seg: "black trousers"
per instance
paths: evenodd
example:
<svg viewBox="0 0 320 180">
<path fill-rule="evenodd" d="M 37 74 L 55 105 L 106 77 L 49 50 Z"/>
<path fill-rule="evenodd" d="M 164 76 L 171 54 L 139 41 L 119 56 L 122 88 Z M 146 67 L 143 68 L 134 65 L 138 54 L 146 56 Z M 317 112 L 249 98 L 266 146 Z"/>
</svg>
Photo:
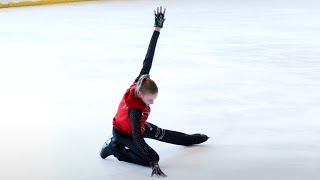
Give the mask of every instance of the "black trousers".
<svg viewBox="0 0 320 180">
<path fill-rule="evenodd" d="M 113 127 L 113 138 L 111 142 L 110 141 L 111 150 L 113 154 L 118 160 L 128 162 L 145 166 L 150 166 L 150 162 L 149 162 L 144 154 L 139 150 L 134 141 L 132 135 L 126 134 L 121 132 Z M 144 138 L 149 138 L 160 141 L 177 145 L 181 145 L 188 146 L 194 144 L 194 138 L 190 135 L 181 132 L 173 131 L 165 129 L 162 129 L 155 125 L 147 122 L 145 126 L 145 131 L 143 134 Z M 159 155 L 150 147 L 151 152 L 157 159 L 159 162 Z"/>
</svg>

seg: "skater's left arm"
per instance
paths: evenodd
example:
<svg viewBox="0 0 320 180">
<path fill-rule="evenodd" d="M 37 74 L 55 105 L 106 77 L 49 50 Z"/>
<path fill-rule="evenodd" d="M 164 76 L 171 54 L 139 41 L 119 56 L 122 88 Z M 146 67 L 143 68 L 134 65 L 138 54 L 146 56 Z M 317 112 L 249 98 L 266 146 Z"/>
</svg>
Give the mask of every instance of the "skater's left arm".
<svg viewBox="0 0 320 180">
<path fill-rule="evenodd" d="M 158 156 L 154 150 L 146 143 L 143 137 L 141 130 L 141 122 L 142 111 L 139 109 L 138 109 L 133 108 L 129 109 L 129 118 L 131 122 L 132 129 L 132 133 L 133 139 L 138 148 L 147 158 L 149 162 L 152 162 L 157 160 L 157 157 L 155 156 Z"/>
<path fill-rule="evenodd" d="M 142 153 L 142 154 L 146 155 L 147 158 L 150 163 L 152 170 L 151 176 L 155 175 L 159 177 L 166 177 L 166 174 L 163 173 L 158 163 L 159 158 L 157 153 L 146 143 L 141 132 L 141 125 L 140 120 L 141 122 L 141 117 L 142 111 L 139 109 L 130 109 L 129 112 L 129 116 L 132 126 L 133 139 L 138 148 Z"/>
</svg>

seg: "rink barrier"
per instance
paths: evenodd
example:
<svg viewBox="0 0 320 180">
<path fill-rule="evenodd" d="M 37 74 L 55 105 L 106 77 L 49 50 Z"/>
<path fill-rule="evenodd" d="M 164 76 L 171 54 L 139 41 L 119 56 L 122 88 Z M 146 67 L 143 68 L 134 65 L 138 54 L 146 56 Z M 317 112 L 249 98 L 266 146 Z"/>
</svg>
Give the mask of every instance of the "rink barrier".
<svg viewBox="0 0 320 180">
<path fill-rule="evenodd" d="M 36 1 L 28 1 L 12 2 L 4 3 L 0 3 L 0 8 L 8 8 L 15 7 L 30 6 L 43 5 L 52 4 L 67 3 L 76 2 L 87 1 L 91 1 L 89 0 L 40 0 Z"/>
</svg>

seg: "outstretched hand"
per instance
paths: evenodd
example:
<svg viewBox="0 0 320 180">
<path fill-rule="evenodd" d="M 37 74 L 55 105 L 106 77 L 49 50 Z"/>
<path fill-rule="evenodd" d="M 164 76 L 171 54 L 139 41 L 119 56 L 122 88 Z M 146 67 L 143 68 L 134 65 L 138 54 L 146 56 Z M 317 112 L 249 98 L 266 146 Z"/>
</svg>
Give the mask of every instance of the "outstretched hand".
<svg viewBox="0 0 320 180">
<path fill-rule="evenodd" d="M 154 174 L 155 175 L 158 177 L 167 177 L 166 174 L 164 174 L 160 168 L 159 164 L 157 163 L 159 162 L 152 162 L 150 163 L 152 170 L 151 178 Z"/>
<path fill-rule="evenodd" d="M 162 28 L 163 26 L 163 24 L 165 20 L 164 15 L 165 17 L 165 13 L 166 9 L 165 7 L 162 13 L 162 6 L 159 7 L 161 8 L 157 7 L 157 12 L 155 9 L 154 12 L 155 18 L 155 22 L 154 26 L 157 27 L 158 27 Z"/>
</svg>

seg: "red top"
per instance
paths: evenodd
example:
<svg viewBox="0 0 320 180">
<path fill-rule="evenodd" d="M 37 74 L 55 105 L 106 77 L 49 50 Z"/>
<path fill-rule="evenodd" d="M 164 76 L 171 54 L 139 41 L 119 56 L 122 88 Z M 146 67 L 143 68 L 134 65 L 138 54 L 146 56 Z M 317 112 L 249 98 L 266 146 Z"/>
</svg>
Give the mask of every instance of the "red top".
<svg viewBox="0 0 320 180">
<path fill-rule="evenodd" d="M 129 117 L 129 109 L 132 108 L 139 109 L 142 111 L 141 122 L 141 131 L 143 134 L 145 129 L 144 127 L 151 109 L 150 110 L 150 106 L 145 105 L 141 98 L 135 96 L 134 92 L 134 88 L 138 82 L 134 82 L 126 91 L 118 107 L 118 111 L 113 119 L 113 126 L 118 130 L 124 133 L 128 134 L 132 134 L 132 128 L 131 123 Z"/>
</svg>

